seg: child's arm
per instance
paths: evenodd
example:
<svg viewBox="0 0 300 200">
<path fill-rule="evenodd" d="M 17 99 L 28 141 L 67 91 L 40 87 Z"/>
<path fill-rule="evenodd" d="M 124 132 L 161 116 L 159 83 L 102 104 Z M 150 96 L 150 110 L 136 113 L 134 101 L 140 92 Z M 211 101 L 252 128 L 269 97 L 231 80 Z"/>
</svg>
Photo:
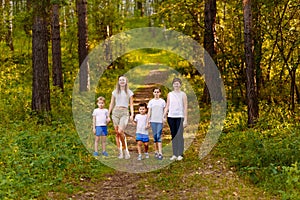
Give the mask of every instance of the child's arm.
<svg viewBox="0 0 300 200">
<path fill-rule="evenodd" d="M 92 130 L 93 128 L 93 133 L 96 134 L 96 116 L 93 116 L 93 125 Z"/>
<path fill-rule="evenodd" d="M 111 121 L 110 116 L 107 110 L 106 122 L 107 124 Z"/>
<path fill-rule="evenodd" d="M 150 106 L 148 109 L 147 117 L 146 128 L 149 128 L 150 126 L 150 122 L 151 114 L 152 110 Z"/>
</svg>

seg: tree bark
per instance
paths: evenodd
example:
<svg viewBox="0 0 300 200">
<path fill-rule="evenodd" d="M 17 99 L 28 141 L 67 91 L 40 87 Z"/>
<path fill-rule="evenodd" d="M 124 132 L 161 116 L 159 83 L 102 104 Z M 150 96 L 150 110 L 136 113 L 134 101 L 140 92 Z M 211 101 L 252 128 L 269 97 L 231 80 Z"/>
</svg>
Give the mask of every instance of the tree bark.
<svg viewBox="0 0 300 200">
<path fill-rule="evenodd" d="M 59 86 L 63 92 L 64 89 L 63 86 L 63 75 L 62 71 L 61 52 L 61 42 L 60 33 L 59 14 L 59 5 L 57 4 L 53 4 L 52 7 L 52 71 L 53 85 L 55 86 Z"/>
<path fill-rule="evenodd" d="M 88 58 L 87 60 L 88 52 L 88 34 L 87 29 L 88 31 L 87 22 L 87 0 L 76 0 L 76 4 L 78 17 L 78 50 L 79 56 L 80 74 L 79 79 L 80 77 L 80 91 L 88 91 L 90 88 L 89 71 Z"/>
<path fill-rule="evenodd" d="M 204 48 L 208 52 L 204 54 L 204 60 L 205 64 L 204 69 L 204 75 L 206 84 L 205 86 L 203 95 L 202 100 L 204 103 L 208 103 L 212 100 L 213 101 L 219 101 L 223 100 L 223 97 L 221 89 L 221 80 L 219 76 L 219 72 L 217 68 L 215 66 L 215 61 L 214 63 L 216 53 L 215 46 L 215 32 L 216 10 L 216 0 L 205 0 L 205 16 L 204 23 L 205 21 L 204 42 Z M 208 53 L 209 55 L 206 54 Z"/>
<path fill-rule="evenodd" d="M 50 103 L 50 93 L 49 80 L 48 57 L 48 43 L 47 38 L 48 40 L 47 23 L 47 12 L 46 12 L 48 4 L 48 0 L 38 0 L 32 1 L 33 11 L 33 17 L 32 40 L 32 54 L 33 74 L 32 97 L 32 110 L 40 113 L 51 110 Z"/>
<path fill-rule="evenodd" d="M 259 109 L 257 97 L 257 93 L 255 81 L 255 71 L 254 60 L 253 47 L 254 49 L 253 42 L 252 33 L 253 29 L 252 24 L 252 19 L 251 0 L 243 0 L 243 4 L 244 26 L 244 48 L 245 52 L 246 74 L 247 79 L 246 86 L 247 98 L 248 120 L 248 126 L 253 126 L 256 122 L 259 116 Z"/>
</svg>

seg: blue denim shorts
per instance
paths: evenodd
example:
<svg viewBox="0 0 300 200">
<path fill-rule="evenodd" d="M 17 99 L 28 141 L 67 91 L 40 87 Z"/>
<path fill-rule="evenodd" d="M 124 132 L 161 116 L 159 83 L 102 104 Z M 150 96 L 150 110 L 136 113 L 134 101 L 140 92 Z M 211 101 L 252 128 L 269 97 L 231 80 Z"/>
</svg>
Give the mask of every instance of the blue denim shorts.
<svg viewBox="0 0 300 200">
<path fill-rule="evenodd" d="M 162 142 L 161 137 L 163 127 L 163 123 L 161 123 L 151 122 L 151 126 L 153 134 L 154 141 L 155 143 L 160 142 Z"/>
<path fill-rule="evenodd" d="M 136 133 L 136 141 L 149 142 L 149 136 L 145 134 Z"/>
<path fill-rule="evenodd" d="M 107 130 L 107 126 L 96 126 L 96 136 L 107 136 L 108 131 Z"/>
</svg>

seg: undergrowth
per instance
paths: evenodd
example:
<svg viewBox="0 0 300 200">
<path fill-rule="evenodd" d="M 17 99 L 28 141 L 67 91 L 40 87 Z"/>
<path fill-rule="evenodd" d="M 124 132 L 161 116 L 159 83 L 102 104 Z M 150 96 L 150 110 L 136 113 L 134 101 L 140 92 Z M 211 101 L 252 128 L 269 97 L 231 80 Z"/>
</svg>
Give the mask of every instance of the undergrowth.
<svg viewBox="0 0 300 200">
<path fill-rule="evenodd" d="M 300 168 L 299 164 L 300 158 L 300 125 L 295 113 L 292 113 L 283 105 L 274 104 L 270 105 L 264 102 L 260 106 L 260 117 L 258 122 L 254 128 L 247 128 L 246 123 L 247 118 L 245 110 L 247 108 L 242 107 L 238 109 L 232 105 L 228 105 L 228 113 L 225 126 L 218 147 L 218 151 L 221 156 L 226 157 L 229 164 L 236 169 L 238 173 L 253 183 L 274 194 L 279 195 L 284 199 L 297 199 L 300 195 Z"/>
</svg>

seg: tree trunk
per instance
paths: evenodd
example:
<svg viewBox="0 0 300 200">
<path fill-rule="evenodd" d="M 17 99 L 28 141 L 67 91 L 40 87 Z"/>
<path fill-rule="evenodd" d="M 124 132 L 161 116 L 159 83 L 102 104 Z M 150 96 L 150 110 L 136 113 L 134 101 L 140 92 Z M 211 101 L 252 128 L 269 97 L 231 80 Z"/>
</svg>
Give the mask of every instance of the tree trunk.
<svg viewBox="0 0 300 200">
<path fill-rule="evenodd" d="M 53 66 L 52 67 L 52 71 L 53 85 L 55 86 L 59 86 L 63 92 L 63 75 L 62 71 L 61 54 L 61 45 L 60 40 L 61 42 L 60 33 L 59 14 L 59 5 L 57 4 L 53 4 L 52 7 L 52 62 Z"/>
<path fill-rule="evenodd" d="M 13 51 L 14 51 L 13 38 L 12 34 L 13 32 L 13 2 L 10 0 L 5 0 L 4 9 L 4 18 L 7 30 L 7 32 L 5 36 L 5 40 L 8 47 L 9 45 L 10 50 Z"/>
<path fill-rule="evenodd" d="M 259 114 L 259 110 L 257 96 L 257 92 L 255 83 L 254 62 L 253 46 L 252 31 L 253 30 L 252 23 L 252 19 L 251 0 L 243 0 L 243 4 L 244 24 L 244 46 L 245 52 L 246 74 L 247 80 L 246 84 L 247 98 L 248 120 L 248 126 L 253 126 L 256 122 L 258 118 Z"/>
<path fill-rule="evenodd" d="M 210 100 L 215 101 L 219 101 L 223 100 L 222 92 L 220 87 L 221 85 L 221 80 L 219 76 L 219 72 L 214 63 L 216 53 L 215 46 L 215 31 L 216 9 L 216 0 L 205 0 L 205 16 L 204 23 L 205 21 L 204 42 L 204 47 L 207 52 L 209 55 L 205 54 L 204 57 L 205 66 L 204 69 L 204 75 L 206 84 L 205 86 L 203 95 L 202 100 L 205 104 L 210 102 Z"/>
<path fill-rule="evenodd" d="M 253 25 L 254 23 L 253 29 L 254 49 L 254 66 L 256 70 L 256 82 L 257 96 L 259 99 L 259 93 L 261 86 L 263 83 L 263 79 L 261 66 L 260 66 L 262 58 L 262 53 L 263 37 L 261 27 L 261 19 L 260 21 L 261 15 L 260 11 L 261 9 L 258 0 L 253 0 L 252 4 L 253 8 Z"/>
<path fill-rule="evenodd" d="M 48 4 L 48 0 L 38 0 L 32 1 L 33 11 L 33 17 L 32 40 L 32 53 L 33 75 L 32 98 L 32 110 L 40 113 L 51 110 L 50 103 L 50 93 L 49 80 L 48 57 L 48 45 L 47 40 L 48 36 L 47 27 L 47 12 L 46 12 Z"/>
<path fill-rule="evenodd" d="M 87 29 L 88 31 L 87 22 L 87 0 L 76 0 L 76 4 L 78 16 L 78 49 L 79 55 L 80 75 L 80 91 L 87 91 L 90 89 L 89 76 L 89 68 L 87 56 L 88 56 L 88 34 Z"/>
</svg>

